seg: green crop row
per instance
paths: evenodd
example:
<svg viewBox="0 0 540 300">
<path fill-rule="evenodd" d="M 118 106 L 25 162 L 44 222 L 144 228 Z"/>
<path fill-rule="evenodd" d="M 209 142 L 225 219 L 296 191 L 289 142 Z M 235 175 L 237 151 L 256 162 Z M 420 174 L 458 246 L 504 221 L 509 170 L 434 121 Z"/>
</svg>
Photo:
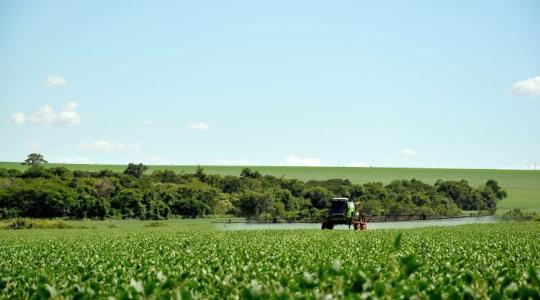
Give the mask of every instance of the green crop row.
<svg viewBox="0 0 540 300">
<path fill-rule="evenodd" d="M 527 298 L 538 299 L 540 290 L 540 223 L 509 223 L 401 230 L 356 232 L 343 230 L 329 231 L 308 230 L 298 231 L 280 231 L 190 232 L 168 231 L 163 228 L 146 228 L 139 231 L 45 230 L 7 231 L 0 232 L 0 298 L 106 298 L 110 296 L 121 299 L 136 298 L 176 299 L 295 298 L 322 299 L 345 298 L 404 298 L 417 297 L 421 299 L 472 298 Z"/>
</svg>

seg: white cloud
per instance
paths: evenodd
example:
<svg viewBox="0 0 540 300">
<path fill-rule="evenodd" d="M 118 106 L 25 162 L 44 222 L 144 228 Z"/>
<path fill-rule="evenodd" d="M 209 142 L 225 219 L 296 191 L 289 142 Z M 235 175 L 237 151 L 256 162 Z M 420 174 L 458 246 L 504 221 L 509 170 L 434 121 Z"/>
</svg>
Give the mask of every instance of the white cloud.
<svg viewBox="0 0 540 300">
<path fill-rule="evenodd" d="M 49 75 L 46 80 L 46 84 L 47 86 L 53 88 L 51 87 L 63 86 L 67 84 L 67 80 L 63 76 L 57 75 Z"/>
<path fill-rule="evenodd" d="M 18 112 L 14 114 L 13 114 L 10 119 L 9 122 L 14 125 L 22 125 L 26 123 L 27 119 L 24 113 L 22 112 Z"/>
<path fill-rule="evenodd" d="M 107 153 L 116 152 L 137 152 L 141 150 L 141 144 L 137 142 L 133 143 L 114 142 L 103 140 L 93 141 L 95 142 L 86 143 L 82 143 L 77 146 L 80 150 L 100 152 L 109 152 Z"/>
<path fill-rule="evenodd" d="M 94 164 L 95 162 L 85 157 L 69 158 L 69 157 L 67 158 L 60 158 L 57 160 L 59 163 L 70 164 Z"/>
<path fill-rule="evenodd" d="M 260 163 L 255 161 L 251 161 L 247 159 L 241 158 L 243 159 L 231 159 L 233 160 L 228 159 L 220 160 L 215 163 L 216 165 L 235 166 L 253 166 L 260 165 Z"/>
<path fill-rule="evenodd" d="M 63 106 L 60 112 L 56 112 L 50 105 L 46 105 L 41 107 L 33 114 L 27 117 L 23 112 L 19 112 L 12 115 L 10 119 L 10 123 L 16 125 L 21 125 L 29 123 L 41 125 L 76 125 L 80 123 L 80 115 L 76 110 L 78 106 L 78 102 L 70 102 Z"/>
<path fill-rule="evenodd" d="M 193 123 L 188 125 L 187 127 L 189 130 L 196 131 L 207 131 L 210 127 L 207 123 L 201 122 L 196 122 L 198 123 Z"/>
<path fill-rule="evenodd" d="M 293 156 L 289 156 L 282 161 L 281 160 L 280 165 L 285 166 L 319 166 L 322 164 L 321 163 L 320 159 L 316 158 L 305 158 L 299 157 L 292 155 Z"/>
<path fill-rule="evenodd" d="M 407 148 L 405 148 L 400 150 L 400 154 L 406 156 L 414 156 L 416 153 L 417 152 L 413 149 Z"/>
<path fill-rule="evenodd" d="M 28 149 L 32 151 L 37 149 L 38 147 L 39 149 L 39 144 L 35 142 L 29 141 L 30 142 L 26 142 L 25 145 Z"/>
<path fill-rule="evenodd" d="M 363 162 L 351 162 L 345 165 L 347 167 L 369 167 L 371 166 L 367 163 Z"/>
<path fill-rule="evenodd" d="M 520 96 L 533 97 L 540 96 L 540 76 L 536 76 L 536 77 L 529 78 L 521 81 L 516 82 L 512 87 L 511 89 L 511 93 L 515 95 Z"/>
</svg>

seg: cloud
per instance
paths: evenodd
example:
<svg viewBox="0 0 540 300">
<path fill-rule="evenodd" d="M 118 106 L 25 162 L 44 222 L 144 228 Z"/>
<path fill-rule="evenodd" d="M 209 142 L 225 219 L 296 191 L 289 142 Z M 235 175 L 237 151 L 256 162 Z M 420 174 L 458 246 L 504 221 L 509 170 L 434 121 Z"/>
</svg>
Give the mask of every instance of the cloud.
<svg viewBox="0 0 540 300">
<path fill-rule="evenodd" d="M 188 125 L 187 127 L 189 130 L 196 131 L 207 131 L 210 127 L 207 123 L 201 122 L 197 122 L 199 123 L 193 123 Z"/>
<path fill-rule="evenodd" d="M 82 143 L 78 145 L 78 149 L 86 151 L 103 152 L 109 152 L 107 153 L 116 152 L 137 152 L 141 150 L 141 144 L 137 142 L 133 143 L 114 142 L 103 140 L 98 140 L 93 142 L 87 143 Z"/>
<path fill-rule="evenodd" d="M 57 75 L 49 75 L 46 80 L 46 85 L 51 88 L 59 86 L 63 86 L 67 84 L 67 80 L 63 76 Z"/>
<path fill-rule="evenodd" d="M 305 158 L 299 157 L 292 155 L 293 156 L 289 156 L 282 161 L 281 160 L 280 165 L 285 166 L 319 166 L 322 164 L 321 163 L 320 159 L 316 158 Z"/>
<path fill-rule="evenodd" d="M 536 76 L 536 77 L 529 78 L 521 81 L 516 82 L 512 87 L 511 89 L 511 93 L 515 95 L 520 96 L 533 97 L 540 96 L 540 76 Z"/>
<path fill-rule="evenodd" d="M 400 154 L 406 156 L 414 156 L 416 153 L 417 152 L 413 149 L 408 148 L 404 148 L 400 150 Z"/>
<path fill-rule="evenodd" d="M 27 119 L 24 113 L 22 112 L 17 112 L 11 116 L 9 122 L 14 125 L 22 125 L 26 123 Z"/>
<path fill-rule="evenodd" d="M 80 115 L 76 110 L 78 106 L 78 102 L 70 102 L 63 106 L 60 112 L 56 112 L 50 105 L 46 105 L 41 107 L 33 114 L 27 117 L 23 112 L 19 112 L 12 115 L 10 119 L 10 123 L 16 125 L 21 125 L 29 123 L 33 124 L 44 125 L 76 125 L 80 123 Z"/>
<path fill-rule="evenodd" d="M 371 166 L 367 163 L 363 162 L 351 162 L 345 165 L 347 167 L 369 167 Z"/>
<path fill-rule="evenodd" d="M 253 166 L 260 165 L 260 163 L 255 161 L 251 161 L 247 159 L 241 158 L 243 159 L 234 159 L 230 160 L 228 159 L 220 160 L 215 163 L 216 165 L 235 166 Z"/>
<path fill-rule="evenodd" d="M 89 159 L 85 157 L 79 157 L 75 158 L 60 158 L 58 159 L 58 163 L 71 164 L 92 164 L 96 163 L 94 162 Z"/>
</svg>

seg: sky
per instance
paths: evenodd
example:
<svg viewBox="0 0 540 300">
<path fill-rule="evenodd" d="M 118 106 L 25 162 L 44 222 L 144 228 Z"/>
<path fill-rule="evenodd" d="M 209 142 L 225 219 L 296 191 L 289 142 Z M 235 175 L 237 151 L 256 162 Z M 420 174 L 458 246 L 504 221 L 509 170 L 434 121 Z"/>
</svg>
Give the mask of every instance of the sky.
<svg viewBox="0 0 540 300">
<path fill-rule="evenodd" d="M 124 164 L 130 162 L 153 164 L 274 165 L 478 168 L 532 169 L 537 162 L 540 170 L 540 1 L 315 1 L 16 1 L 0 1 L 0 161 L 22 161 L 29 153 L 38 152 L 51 162 Z"/>
</svg>

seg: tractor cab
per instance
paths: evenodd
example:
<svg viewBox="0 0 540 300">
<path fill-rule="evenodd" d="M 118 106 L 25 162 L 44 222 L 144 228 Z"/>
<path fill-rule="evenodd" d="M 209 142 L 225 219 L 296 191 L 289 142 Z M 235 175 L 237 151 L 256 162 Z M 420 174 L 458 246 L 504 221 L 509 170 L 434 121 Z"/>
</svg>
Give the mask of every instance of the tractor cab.
<svg viewBox="0 0 540 300">
<path fill-rule="evenodd" d="M 350 226 L 352 221 L 355 210 L 355 206 L 353 201 L 352 201 L 347 198 L 333 198 L 331 202 L 330 208 L 328 216 L 322 225 L 322 229 L 333 229 L 334 226 L 340 224 L 346 224 Z"/>
<path fill-rule="evenodd" d="M 331 203 L 330 212 L 330 217 L 340 217 L 344 218 L 348 217 L 349 209 L 349 204 L 350 202 L 353 206 L 355 204 L 347 198 L 333 198 Z"/>
</svg>

